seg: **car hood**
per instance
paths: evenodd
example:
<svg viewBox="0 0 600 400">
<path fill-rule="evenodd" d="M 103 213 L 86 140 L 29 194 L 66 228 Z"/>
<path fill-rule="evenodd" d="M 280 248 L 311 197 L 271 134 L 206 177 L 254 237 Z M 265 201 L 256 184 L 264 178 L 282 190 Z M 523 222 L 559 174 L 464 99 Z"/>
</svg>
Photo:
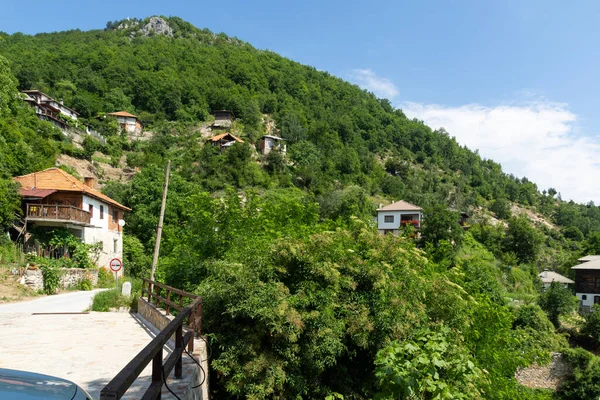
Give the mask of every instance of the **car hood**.
<svg viewBox="0 0 600 400">
<path fill-rule="evenodd" d="M 67 380 L 42 374 L 0 368 L 0 399 L 23 400 L 46 399 L 74 399 L 78 390 L 77 385 Z"/>
</svg>

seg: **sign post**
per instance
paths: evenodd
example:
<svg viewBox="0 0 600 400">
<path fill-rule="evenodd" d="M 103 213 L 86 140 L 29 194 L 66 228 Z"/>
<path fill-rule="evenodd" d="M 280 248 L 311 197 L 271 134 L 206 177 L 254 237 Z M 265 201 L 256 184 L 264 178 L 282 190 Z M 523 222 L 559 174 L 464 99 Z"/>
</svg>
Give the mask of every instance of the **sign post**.
<svg viewBox="0 0 600 400">
<path fill-rule="evenodd" d="M 116 296 L 118 296 L 118 271 L 120 271 L 122 267 L 122 261 L 118 258 L 114 258 L 110 260 L 109 265 L 110 269 L 115 273 L 116 289 Z"/>
</svg>

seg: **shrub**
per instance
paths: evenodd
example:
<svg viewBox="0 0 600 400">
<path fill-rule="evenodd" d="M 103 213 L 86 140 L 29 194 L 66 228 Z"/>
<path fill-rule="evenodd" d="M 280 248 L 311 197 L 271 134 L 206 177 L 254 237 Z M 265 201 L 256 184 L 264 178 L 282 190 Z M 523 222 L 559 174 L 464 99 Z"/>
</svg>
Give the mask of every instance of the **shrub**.
<svg viewBox="0 0 600 400">
<path fill-rule="evenodd" d="M 115 284 L 115 280 L 114 275 L 105 268 L 100 268 L 98 272 L 98 282 L 97 286 L 103 288 L 109 288 L 114 286 Z"/>
<path fill-rule="evenodd" d="M 88 291 L 92 290 L 93 286 L 89 278 L 83 278 L 83 279 L 79 281 L 77 285 L 77 289 L 80 290 Z"/>
<path fill-rule="evenodd" d="M 562 287 L 558 282 L 552 282 L 551 286 L 539 297 L 539 306 L 547 313 L 548 317 L 554 326 L 558 328 L 560 324 L 559 317 L 574 311 L 579 303 L 578 299 L 573 295 L 569 289 Z"/>
<path fill-rule="evenodd" d="M 564 358 L 573 368 L 572 372 L 564 379 L 558 391 L 560 398 L 569 400 L 592 399 L 596 399 L 600 397 L 600 358 L 581 348 L 571 349 L 564 352 Z"/>
<path fill-rule="evenodd" d="M 46 294 L 51 295 L 56 293 L 59 287 L 60 281 L 60 271 L 58 267 L 51 264 L 46 264 L 48 265 L 43 265 L 39 268 L 42 270 L 43 280 L 43 292 Z"/>
<path fill-rule="evenodd" d="M 116 293 L 115 289 L 112 289 L 104 291 L 98 293 L 94 296 L 91 309 L 93 311 L 104 312 L 108 312 L 111 308 L 130 307 L 131 300 L 132 298 L 123 295 L 119 293 Z"/>
</svg>

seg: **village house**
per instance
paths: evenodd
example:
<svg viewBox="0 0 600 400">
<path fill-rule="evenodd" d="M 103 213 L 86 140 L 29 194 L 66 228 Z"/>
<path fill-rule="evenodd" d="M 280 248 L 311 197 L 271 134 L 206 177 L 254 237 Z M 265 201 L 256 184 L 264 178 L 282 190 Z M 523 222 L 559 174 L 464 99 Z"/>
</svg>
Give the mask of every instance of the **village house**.
<svg viewBox="0 0 600 400">
<path fill-rule="evenodd" d="M 259 150 L 261 154 L 265 155 L 269 154 L 271 150 L 278 150 L 285 155 L 286 149 L 285 139 L 276 136 L 270 135 L 265 135 L 260 139 L 259 144 Z"/>
<path fill-rule="evenodd" d="M 539 277 L 542 283 L 542 290 L 545 290 L 549 288 L 553 282 L 557 282 L 562 286 L 566 288 L 575 283 L 574 281 L 554 271 L 544 270 L 538 274 Z"/>
<path fill-rule="evenodd" d="M 23 239 L 25 251 L 36 251 L 35 242 L 30 232 L 36 229 L 47 229 L 64 228 L 87 244 L 99 244 L 100 250 L 97 262 L 97 266 L 108 268 L 109 262 L 112 258 L 122 259 L 123 249 L 122 229 L 124 225 L 123 213 L 130 210 L 94 188 L 94 178 L 86 178 L 84 183 L 59 168 L 50 168 L 45 170 L 13 178 L 20 186 L 20 193 L 22 200 L 22 212 L 24 216 L 24 223 L 22 227 L 15 227 Z"/>
<path fill-rule="evenodd" d="M 244 143 L 243 140 L 235 136 L 230 133 L 223 133 L 218 135 L 217 135 L 208 139 L 214 146 L 219 146 L 222 151 L 236 143 Z"/>
<path fill-rule="evenodd" d="M 121 129 L 125 132 L 138 135 L 141 134 L 143 127 L 138 117 L 125 111 L 119 111 L 105 114 L 108 116 L 116 118 L 117 122 L 118 122 Z"/>
<path fill-rule="evenodd" d="M 577 260 L 581 263 L 571 268 L 575 271 L 575 295 L 579 298 L 581 307 L 583 311 L 589 311 L 594 304 L 600 304 L 600 255 L 588 255 Z"/>
<path fill-rule="evenodd" d="M 384 234 L 398 234 L 402 228 L 408 225 L 412 225 L 415 229 L 419 230 L 421 228 L 422 214 L 422 208 L 407 202 L 401 200 L 382 207 L 380 206 L 377 210 L 377 220 L 379 233 Z"/>
<path fill-rule="evenodd" d="M 74 120 L 78 119 L 78 113 L 72 109 L 64 105 L 62 100 L 58 101 L 38 90 L 26 90 L 22 92 L 25 96 L 24 101 L 34 108 L 38 119 L 49 121 L 62 130 L 66 129 L 67 125 L 63 120 L 59 119 L 58 115 L 61 114 Z"/>
<path fill-rule="evenodd" d="M 212 127 L 221 128 L 227 128 L 231 127 L 235 118 L 234 113 L 228 110 L 215 110 L 214 113 L 215 120 Z"/>
</svg>

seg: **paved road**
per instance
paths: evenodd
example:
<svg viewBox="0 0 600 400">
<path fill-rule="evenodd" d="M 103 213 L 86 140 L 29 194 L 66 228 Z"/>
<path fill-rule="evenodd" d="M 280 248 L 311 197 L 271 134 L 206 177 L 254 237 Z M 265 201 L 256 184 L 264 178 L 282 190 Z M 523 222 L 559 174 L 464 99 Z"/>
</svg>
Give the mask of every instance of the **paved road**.
<svg viewBox="0 0 600 400">
<path fill-rule="evenodd" d="M 5 368 L 29 371 L 56 376 L 73 381 L 86 389 L 94 399 L 98 399 L 102 388 L 143 348 L 151 341 L 156 334 L 145 327 L 135 315 L 127 313 L 111 313 L 91 312 L 87 314 L 52 314 L 36 315 L 32 313 L 76 312 L 85 311 L 90 305 L 96 291 L 72 292 L 18 303 L 0 304 L 0 368 Z M 151 363 L 142 373 L 123 399 L 139 399 L 151 380 Z M 181 393 L 189 381 L 169 379 L 170 385 Z M 189 357 L 184 357 L 184 376 L 191 376 L 186 371 L 194 366 Z M 163 393 L 163 399 L 174 399 L 167 393 Z M 170 353 L 166 350 L 165 357 Z"/>
<path fill-rule="evenodd" d="M 27 301 L 12 303 L 0 304 L 0 314 L 26 314 L 37 313 L 60 312 L 79 312 L 87 310 L 91 305 L 92 299 L 96 293 L 105 289 L 98 289 L 91 291 L 82 291 L 72 292 L 51 296 L 47 296 Z"/>
</svg>

